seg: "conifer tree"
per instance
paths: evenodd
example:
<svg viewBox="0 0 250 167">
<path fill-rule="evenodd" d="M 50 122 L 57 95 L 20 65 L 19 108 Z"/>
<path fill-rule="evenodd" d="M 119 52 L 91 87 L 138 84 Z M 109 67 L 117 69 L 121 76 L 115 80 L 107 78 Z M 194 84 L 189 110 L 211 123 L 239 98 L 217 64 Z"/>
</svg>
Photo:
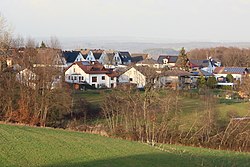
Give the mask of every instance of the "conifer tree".
<svg viewBox="0 0 250 167">
<path fill-rule="evenodd" d="M 40 44 L 40 48 L 46 48 L 46 46 L 44 42 L 42 40 L 41 46 Z"/>
<path fill-rule="evenodd" d="M 177 60 L 176 65 L 180 67 L 182 70 L 189 71 L 189 64 L 188 66 L 189 61 L 185 50 L 183 46 L 180 52 Z"/>
</svg>

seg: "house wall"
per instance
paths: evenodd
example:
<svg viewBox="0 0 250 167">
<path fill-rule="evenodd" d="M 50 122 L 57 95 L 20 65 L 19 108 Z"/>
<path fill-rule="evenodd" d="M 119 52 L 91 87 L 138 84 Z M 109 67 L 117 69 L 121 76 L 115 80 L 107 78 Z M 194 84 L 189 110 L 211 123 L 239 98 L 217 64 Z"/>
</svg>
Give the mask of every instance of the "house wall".
<svg viewBox="0 0 250 167">
<path fill-rule="evenodd" d="M 135 68 L 131 68 L 119 77 L 119 82 L 122 83 L 131 83 L 136 84 L 138 88 L 143 88 L 146 84 L 146 77 L 137 70 Z M 131 79 L 133 80 L 130 80 Z"/>
<path fill-rule="evenodd" d="M 137 63 L 136 66 L 147 66 L 153 68 L 160 68 L 160 65 L 158 64 L 149 64 Z"/>
<path fill-rule="evenodd" d="M 116 53 L 115 54 L 113 58 L 113 59 L 112 63 L 113 61 L 115 65 L 121 65 L 122 63 L 121 59 L 118 52 Z"/>
<path fill-rule="evenodd" d="M 81 53 L 79 53 L 79 54 L 75 60 L 74 62 L 82 61 L 86 61 L 85 60 Z"/>
<path fill-rule="evenodd" d="M 241 82 L 242 78 L 242 75 L 240 74 L 232 74 L 233 78 L 236 80 L 240 80 Z M 216 79 L 221 77 L 225 77 L 224 78 L 228 75 L 226 74 L 214 74 L 214 75 Z"/>
<path fill-rule="evenodd" d="M 94 56 L 92 51 L 89 51 L 88 56 L 86 58 L 87 61 L 96 61 L 96 60 Z"/>
</svg>

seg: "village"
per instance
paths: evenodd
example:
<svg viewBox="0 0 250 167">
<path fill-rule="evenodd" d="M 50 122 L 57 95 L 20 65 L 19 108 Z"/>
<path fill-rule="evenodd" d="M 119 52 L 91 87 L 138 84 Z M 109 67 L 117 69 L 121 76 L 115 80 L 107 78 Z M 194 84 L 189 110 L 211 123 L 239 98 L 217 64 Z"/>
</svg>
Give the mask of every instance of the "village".
<svg viewBox="0 0 250 167">
<path fill-rule="evenodd" d="M 250 3 L 246 1 L 212 0 L 208 1 L 194 0 L 187 1 L 145 0 L 90 0 L 0 0 L 0 167 L 83 167 L 194 167 L 198 166 L 205 167 L 250 167 L 250 40 L 249 32 L 250 24 L 245 19 L 250 17 Z"/>
<path fill-rule="evenodd" d="M 163 54 L 159 55 L 157 60 L 153 59 L 148 53 L 131 53 L 128 51 L 119 51 L 96 49 L 82 49 L 70 51 L 50 48 L 41 46 L 41 47 L 35 49 L 40 57 L 30 65 L 27 67 L 20 65 L 20 59 L 29 49 L 22 48 L 10 49 L 11 54 L 5 54 L 3 61 L 1 61 L 1 69 L 12 69 L 16 73 L 16 78 L 20 83 L 27 84 L 35 89 L 35 80 L 39 77 L 35 69 L 47 68 L 48 66 L 58 68 L 60 72 L 52 76 L 48 82 L 52 83 L 51 89 L 60 85 L 64 82 L 71 86 L 72 89 L 80 90 L 95 89 L 110 89 L 115 88 L 120 85 L 133 85 L 137 88 L 143 90 L 148 84 L 153 85 L 153 88 L 161 89 L 184 90 L 197 89 L 203 85 L 209 84 L 210 88 L 215 88 L 238 91 L 240 98 L 247 98 L 246 94 L 238 89 L 244 78 L 246 78 L 249 74 L 249 67 L 233 67 L 223 66 L 223 62 L 212 57 L 207 57 L 207 59 L 189 59 L 183 47 L 179 55 L 175 55 Z M 230 94 L 225 98 L 231 98 Z"/>
</svg>

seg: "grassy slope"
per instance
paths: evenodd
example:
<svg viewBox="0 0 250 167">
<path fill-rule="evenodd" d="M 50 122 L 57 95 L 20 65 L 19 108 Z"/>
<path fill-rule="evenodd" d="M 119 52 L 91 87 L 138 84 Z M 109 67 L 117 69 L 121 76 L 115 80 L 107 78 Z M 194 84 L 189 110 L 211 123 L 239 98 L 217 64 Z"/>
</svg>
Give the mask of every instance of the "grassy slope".
<svg viewBox="0 0 250 167">
<path fill-rule="evenodd" d="M 22 126 L 4 125 L 0 125 L 0 166 L 120 166 L 140 166 L 144 167 L 151 166 L 221 166 L 250 166 L 250 154 L 202 149 L 198 148 L 166 145 L 164 146 L 167 152 L 161 151 L 150 146 L 144 144 L 116 139 L 109 138 L 96 135 L 65 131 L 41 128 L 35 128 Z"/>
</svg>

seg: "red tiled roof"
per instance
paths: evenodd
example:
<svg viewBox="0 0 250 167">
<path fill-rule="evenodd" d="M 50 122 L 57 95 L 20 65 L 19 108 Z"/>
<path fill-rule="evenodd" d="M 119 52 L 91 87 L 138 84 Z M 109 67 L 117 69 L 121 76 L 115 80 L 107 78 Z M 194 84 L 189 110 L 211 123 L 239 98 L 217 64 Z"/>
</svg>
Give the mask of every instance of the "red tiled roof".
<svg viewBox="0 0 250 167">
<path fill-rule="evenodd" d="M 111 76 L 113 77 L 118 76 L 118 74 L 112 70 L 105 69 L 105 67 L 97 61 L 91 62 L 87 63 L 89 62 L 83 61 L 85 62 L 76 62 L 74 63 L 66 69 L 66 71 L 72 66 L 76 64 L 77 65 L 86 73 L 89 74 L 108 74 L 106 75 Z M 85 63 L 87 64 L 84 64 Z"/>
</svg>

